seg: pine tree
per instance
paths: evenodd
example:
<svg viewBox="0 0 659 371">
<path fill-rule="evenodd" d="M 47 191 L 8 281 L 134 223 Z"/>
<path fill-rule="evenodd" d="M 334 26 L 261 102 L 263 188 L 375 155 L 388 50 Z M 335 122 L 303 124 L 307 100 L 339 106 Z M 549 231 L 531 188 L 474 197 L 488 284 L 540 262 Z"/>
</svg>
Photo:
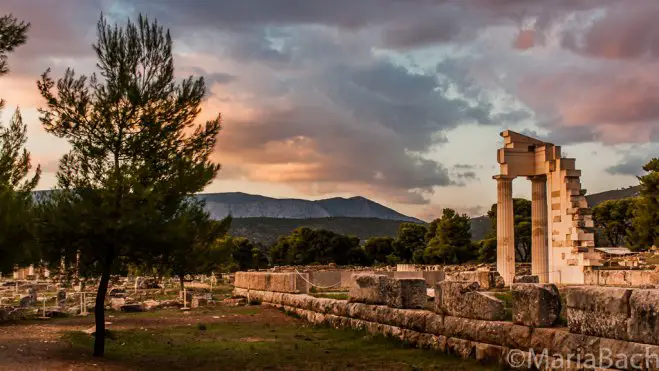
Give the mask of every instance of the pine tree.
<svg viewBox="0 0 659 371">
<path fill-rule="evenodd" d="M 640 196 L 637 201 L 632 224 L 633 228 L 629 236 L 632 246 L 637 249 L 650 248 L 652 245 L 659 246 L 659 158 L 654 158 L 642 168 L 649 174 L 639 177 L 641 187 Z"/>
<path fill-rule="evenodd" d="M 80 224 L 62 223 L 53 236 L 77 235 L 77 242 L 70 247 L 78 250 L 81 266 L 101 274 L 95 305 L 96 330 L 94 356 L 103 356 L 105 335 L 104 306 L 110 275 L 120 264 L 140 262 L 152 253 L 153 226 L 176 217 L 176 213 L 189 195 L 203 189 L 215 176 L 220 167 L 209 159 L 221 126 L 219 117 L 200 125 L 195 124 L 206 88 L 202 78 L 189 77 L 179 82 L 175 81 L 171 36 L 161 26 L 140 15 L 136 23 L 129 21 L 125 27 L 110 26 L 102 15 L 98 23 L 98 41 L 93 47 L 97 56 L 100 75 L 78 76 L 70 68 L 56 83 L 47 70 L 37 85 L 48 106 L 40 110 L 42 124 L 45 130 L 68 141 L 73 149 L 61 159 L 57 177 L 62 209 L 69 210 Z M 55 243 L 56 237 L 50 241 L 52 249 L 63 249 Z M 64 257 L 75 255 L 69 252 Z"/>
<path fill-rule="evenodd" d="M 31 192 L 36 186 L 40 177 L 40 167 L 35 168 L 33 175 L 29 152 L 24 148 L 27 140 L 27 127 L 23 122 L 20 112 L 17 108 L 8 126 L 0 128 L 0 272 L 11 272 L 16 265 L 26 265 L 36 260 L 34 246 L 33 202 Z M 29 24 L 19 20 L 10 15 L 5 15 L 0 20 L 0 76 L 8 73 L 8 53 L 12 52 L 17 47 L 25 43 Z M 4 106 L 4 101 L 0 99 L 0 111 Z"/>
</svg>

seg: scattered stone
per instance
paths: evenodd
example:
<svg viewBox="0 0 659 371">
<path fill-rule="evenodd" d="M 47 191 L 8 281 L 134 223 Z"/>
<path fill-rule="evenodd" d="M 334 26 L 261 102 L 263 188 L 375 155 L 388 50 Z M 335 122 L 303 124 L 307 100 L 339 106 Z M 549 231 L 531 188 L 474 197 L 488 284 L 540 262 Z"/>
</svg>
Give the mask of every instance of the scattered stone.
<svg viewBox="0 0 659 371">
<path fill-rule="evenodd" d="M 126 303 L 126 299 L 124 298 L 114 297 L 110 299 L 110 305 L 112 309 L 116 311 L 120 311 L 123 305 L 124 306 Z"/>
<path fill-rule="evenodd" d="M 207 306 L 208 304 L 208 300 L 204 297 L 193 296 L 191 303 L 191 308 L 195 308 Z"/>
<path fill-rule="evenodd" d="M 223 300 L 223 304 L 227 306 L 243 306 L 247 305 L 247 301 L 245 297 L 240 297 L 238 298 L 227 298 Z"/>
<path fill-rule="evenodd" d="M 559 292 L 557 288 L 554 284 L 520 283 L 512 285 L 513 307 L 513 323 L 534 327 L 551 327 L 558 321 L 561 310 L 561 300 Z M 538 276 L 529 276 L 533 278 Z"/>
<path fill-rule="evenodd" d="M 147 300 L 142 303 L 144 310 L 149 311 L 159 309 L 161 308 L 161 304 L 159 301 L 153 300 Z"/>
<path fill-rule="evenodd" d="M 112 297 L 121 298 L 125 298 L 126 296 L 126 290 L 122 288 L 114 288 L 109 291 L 108 296 Z"/>
<path fill-rule="evenodd" d="M 521 275 L 519 276 L 515 276 L 513 280 L 513 283 L 539 283 L 539 276 L 535 275 Z"/>
</svg>

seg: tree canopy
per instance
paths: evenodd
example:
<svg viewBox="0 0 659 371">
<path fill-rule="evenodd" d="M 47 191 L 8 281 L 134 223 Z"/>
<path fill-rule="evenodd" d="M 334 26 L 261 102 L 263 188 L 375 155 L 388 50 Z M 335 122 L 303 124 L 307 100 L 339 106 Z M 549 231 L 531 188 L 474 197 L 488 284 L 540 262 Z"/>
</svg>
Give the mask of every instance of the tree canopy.
<svg viewBox="0 0 659 371">
<path fill-rule="evenodd" d="M 102 16 L 97 26 L 98 40 L 94 47 L 99 75 L 77 76 L 71 68 L 56 82 L 47 70 L 37 85 L 47 105 L 39 111 L 44 130 L 70 142 L 72 150 L 61 159 L 57 175 L 58 185 L 65 207 L 72 209 L 86 221 L 83 227 L 60 225 L 81 238 L 75 247 L 86 265 L 97 267 L 101 274 L 95 309 L 96 322 L 95 355 L 104 355 L 104 301 L 110 274 L 116 262 L 139 261 L 151 253 L 144 246 L 150 246 L 152 231 L 158 231 L 161 224 L 177 218 L 177 212 L 188 196 L 203 189 L 214 177 L 220 166 L 209 159 L 220 128 L 220 116 L 199 126 L 196 121 L 206 89 L 203 78 L 188 77 L 179 82 L 175 80 L 171 35 L 157 23 L 140 16 L 135 24 L 131 20 L 123 27 L 109 25 Z M 55 250 L 63 248 L 53 241 Z"/>
<path fill-rule="evenodd" d="M 639 177 L 641 189 L 639 198 L 636 204 L 636 208 L 634 212 L 633 226 L 633 230 L 629 235 L 632 246 L 641 249 L 659 245 L 659 158 L 654 158 L 642 167 L 647 174 Z"/>
</svg>

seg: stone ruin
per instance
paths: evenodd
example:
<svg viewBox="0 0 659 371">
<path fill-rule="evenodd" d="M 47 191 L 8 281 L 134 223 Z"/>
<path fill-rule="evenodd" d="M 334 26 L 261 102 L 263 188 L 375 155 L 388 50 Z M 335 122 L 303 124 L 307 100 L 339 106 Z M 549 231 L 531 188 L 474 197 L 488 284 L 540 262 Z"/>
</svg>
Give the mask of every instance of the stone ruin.
<svg viewBox="0 0 659 371">
<path fill-rule="evenodd" d="M 436 284 L 434 300 L 425 297 L 426 305 L 421 305 L 422 284 L 400 285 L 396 282 L 406 280 L 371 274 L 354 274 L 356 289 L 351 290 L 349 300 L 342 300 L 316 297 L 302 293 L 263 290 L 262 286 L 246 289 L 240 282 L 234 290 L 234 296 L 243 297 L 280 308 L 314 324 L 331 326 L 337 328 L 352 328 L 399 339 L 414 346 L 446 352 L 465 358 L 511 366 L 512 354 L 526 358 L 546 352 L 551 356 L 539 360 L 548 362 L 557 357 L 573 360 L 572 369 L 587 369 L 610 366 L 603 363 L 613 356 L 613 363 L 622 357 L 633 357 L 648 369 L 659 369 L 659 290 L 582 286 L 572 286 L 564 289 L 566 307 L 562 305 L 561 294 L 556 285 L 544 283 L 516 283 L 511 286 L 512 304 L 509 308 L 491 292 L 483 291 L 478 281 L 443 281 Z M 593 356 L 595 364 L 583 364 L 587 355 Z M 391 300 L 400 297 L 415 298 L 407 301 Z"/>
<path fill-rule="evenodd" d="M 504 147 L 498 150 L 497 160 L 500 165 L 500 174 L 494 177 L 497 181 L 497 268 L 507 285 L 511 283 L 515 274 L 514 221 L 512 182 L 516 177 L 527 177 L 532 183 L 532 274 L 538 276 L 541 283 L 584 284 L 584 268 L 602 265 L 597 254 L 594 250 L 594 233 L 592 215 L 585 198 L 586 191 L 581 188 L 580 177 L 581 171 L 575 168 L 575 159 L 563 157 L 559 146 L 520 134 L 506 129 L 501 135 L 504 139 Z"/>
</svg>

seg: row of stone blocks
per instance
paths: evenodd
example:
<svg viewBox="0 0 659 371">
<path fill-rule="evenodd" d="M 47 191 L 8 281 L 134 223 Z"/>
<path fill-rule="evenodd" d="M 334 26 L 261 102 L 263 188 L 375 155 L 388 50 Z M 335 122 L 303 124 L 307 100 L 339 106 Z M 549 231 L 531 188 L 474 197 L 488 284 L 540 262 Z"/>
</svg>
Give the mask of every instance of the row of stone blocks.
<svg viewBox="0 0 659 371">
<path fill-rule="evenodd" d="M 659 346 L 573 333 L 558 328 L 537 328 L 515 324 L 510 322 L 478 320 L 434 313 L 430 311 L 393 308 L 381 305 L 372 305 L 325 298 L 316 298 L 311 296 L 248 290 L 237 288 L 233 291 L 235 296 L 249 296 L 253 299 L 293 312 L 313 324 L 330 326 L 340 328 L 351 328 L 388 336 L 396 337 L 418 347 L 433 349 L 458 355 L 465 358 L 475 358 L 479 360 L 505 364 L 510 361 L 516 361 L 515 366 L 519 366 L 519 357 L 538 356 L 544 354 L 550 357 L 543 361 L 550 365 L 552 358 L 587 360 L 597 362 L 606 362 L 613 361 L 616 366 L 624 363 L 622 357 L 636 356 L 637 365 L 646 361 L 659 368 Z M 628 362 L 629 367 L 616 367 L 624 369 L 634 369 Z M 595 355 L 595 360 L 590 359 L 588 355 Z M 576 361 L 572 365 L 578 365 Z"/>
<path fill-rule="evenodd" d="M 435 298 L 434 311 L 438 313 L 467 318 L 487 320 L 504 320 L 506 316 L 505 303 L 491 294 L 480 291 L 480 284 L 476 281 L 443 281 L 435 284 Z M 385 305 L 396 308 L 418 309 L 425 308 L 427 304 L 427 291 L 424 279 L 401 279 L 391 278 L 383 275 L 365 274 L 358 274 L 354 276 L 356 284 L 349 292 L 349 301 L 370 304 Z M 513 284 L 513 319 L 515 323 L 538 327 L 550 327 L 558 320 L 561 309 L 560 296 L 556 287 L 551 284 Z"/>
<path fill-rule="evenodd" d="M 654 344 L 659 344 L 659 290 L 653 289 L 641 289 L 581 286 L 568 288 L 566 302 L 567 306 L 568 326 L 570 331 L 589 335 Z"/>
<path fill-rule="evenodd" d="M 278 292 L 295 293 L 309 293 L 309 273 L 303 273 L 292 272 L 284 273 L 261 272 L 235 272 L 234 286 L 239 288 Z"/>
</svg>

